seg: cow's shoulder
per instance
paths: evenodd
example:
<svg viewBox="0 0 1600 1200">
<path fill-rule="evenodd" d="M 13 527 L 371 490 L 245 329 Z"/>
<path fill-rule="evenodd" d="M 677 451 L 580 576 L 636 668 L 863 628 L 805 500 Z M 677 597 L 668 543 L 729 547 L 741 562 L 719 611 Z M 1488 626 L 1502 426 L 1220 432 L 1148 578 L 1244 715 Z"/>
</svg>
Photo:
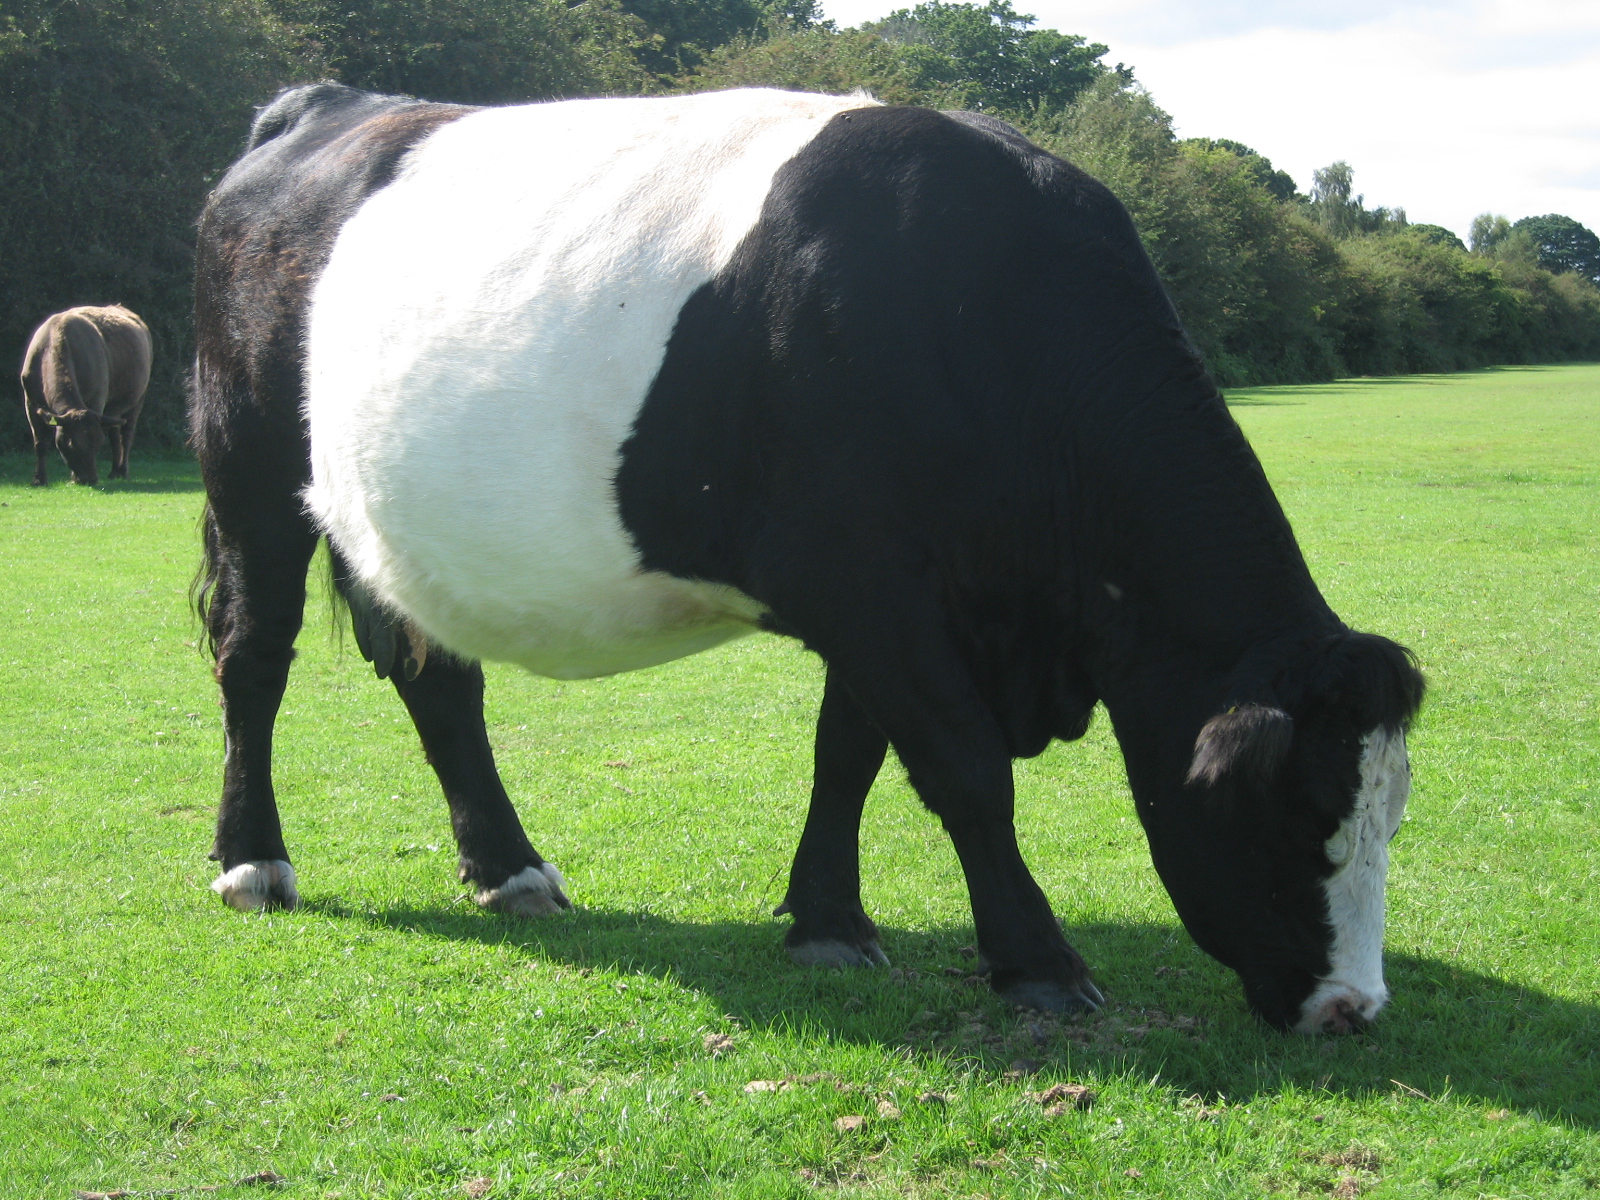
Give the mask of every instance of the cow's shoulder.
<svg viewBox="0 0 1600 1200">
<path fill-rule="evenodd" d="M 1113 194 L 1089 173 L 1036 144 L 1015 127 L 987 114 L 956 110 L 942 111 L 910 106 L 879 105 L 841 112 L 797 160 L 798 174 L 865 170 L 881 180 L 893 176 L 937 205 L 949 196 L 952 186 L 980 191 L 991 205 L 1004 198 L 1010 185 L 1072 206 L 1079 219 L 1122 227 L 1127 215 Z"/>
</svg>

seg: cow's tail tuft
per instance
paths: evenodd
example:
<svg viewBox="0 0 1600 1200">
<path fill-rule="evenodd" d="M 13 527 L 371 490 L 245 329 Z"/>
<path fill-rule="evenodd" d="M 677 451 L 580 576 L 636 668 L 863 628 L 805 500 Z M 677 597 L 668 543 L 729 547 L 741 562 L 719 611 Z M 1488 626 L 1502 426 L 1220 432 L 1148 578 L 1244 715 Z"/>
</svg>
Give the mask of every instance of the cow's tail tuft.
<svg viewBox="0 0 1600 1200">
<path fill-rule="evenodd" d="M 200 646 L 215 659 L 218 649 L 210 611 L 216 600 L 216 588 L 220 574 L 221 556 L 220 536 L 211 504 L 207 502 L 201 514 L 202 559 L 189 588 L 190 602 L 201 626 Z"/>
</svg>

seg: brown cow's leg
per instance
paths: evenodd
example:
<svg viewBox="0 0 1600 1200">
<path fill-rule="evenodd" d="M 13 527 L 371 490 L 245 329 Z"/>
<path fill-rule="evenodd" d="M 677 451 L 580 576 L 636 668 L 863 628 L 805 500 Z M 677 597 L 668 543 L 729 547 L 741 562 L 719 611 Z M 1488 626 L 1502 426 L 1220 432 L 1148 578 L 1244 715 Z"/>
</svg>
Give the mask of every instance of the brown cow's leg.
<svg viewBox="0 0 1600 1200">
<path fill-rule="evenodd" d="M 318 537 L 292 493 L 276 502 L 260 496 L 252 510 L 208 513 L 208 554 L 217 572 L 206 619 L 217 651 L 216 675 L 221 687 L 226 744 L 223 790 L 212 857 L 223 865 L 223 874 L 211 885 L 234 908 L 294 907 L 299 899 L 281 831 L 271 776 L 273 726 L 287 680 L 295 638 L 302 624 L 307 568 Z"/>
<path fill-rule="evenodd" d="M 126 478 L 126 448 L 125 431 L 123 425 L 112 425 L 107 428 L 111 462 L 110 479 Z"/>
<path fill-rule="evenodd" d="M 53 447 L 52 429 L 48 424 L 39 404 L 29 394 L 29 385 L 24 381 L 24 408 L 33 442 L 35 457 L 35 468 L 31 482 L 32 487 L 47 487 L 47 459 Z"/>
<path fill-rule="evenodd" d="M 495 910 L 529 916 L 551 913 L 570 907 L 560 874 L 536 852 L 528 840 L 496 768 L 483 717 L 484 676 L 478 663 L 465 663 L 435 651 L 414 678 L 407 680 L 403 670 L 392 675 L 396 690 L 407 707 L 447 799 L 459 852 L 459 877 L 476 886 L 478 903 Z"/>
<path fill-rule="evenodd" d="M 792 958 L 803 965 L 888 965 L 879 944 L 877 929 L 860 904 L 859 825 L 864 801 L 882 765 L 888 743 L 845 688 L 837 672 L 830 670 L 818 719 L 813 788 L 805 827 L 794 859 L 786 898 L 773 915 L 792 914 L 796 920 L 784 940 Z"/>
<path fill-rule="evenodd" d="M 120 460 L 114 460 L 112 473 L 112 477 L 125 479 L 129 478 L 129 465 L 134 438 L 140 413 L 137 406 L 126 418 L 121 428 L 120 449 Z"/>
</svg>

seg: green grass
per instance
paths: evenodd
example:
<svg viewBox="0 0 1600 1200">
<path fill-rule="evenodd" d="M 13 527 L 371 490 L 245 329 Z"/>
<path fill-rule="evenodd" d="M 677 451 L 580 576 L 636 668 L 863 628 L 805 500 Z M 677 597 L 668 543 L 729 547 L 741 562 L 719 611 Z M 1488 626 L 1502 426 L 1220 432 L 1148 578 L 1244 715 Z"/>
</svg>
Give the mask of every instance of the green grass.
<svg viewBox="0 0 1600 1200">
<path fill-rule="evenodd" d="M 578 911 L 532 925 L 478 913 L 455 882 L 446 810 L 390 688 L 333 638 L 319 593 L 279 725 L 278 794 L 307 905 L 297 913 L 247 918 L 223 909 L 205 885 L 221 749 L 214 689 L 185 605 L 201 497 L 192 464 L 136 458 L 132 485 L 30 491 L 23 458 L 0 459 L 0 1198 L 70 1196 L 75 1189 L 249 1196 L 240 1178 L 271 1169 L 292 1197 L 466 1197 L 470 1180 L 495 1197 L 1073 1196 L 1590 1196 L 1600 1189 L 1600 618 L 1600 367 L 1577 365 L 1255 390 L 1232 396 L 1332 604 L 1351 622 L 1415 646 L 1433 683 L 1412 747 L 1417 783 L 1391 871 L 1390 1008 L 1367 1037 L 1319 1041 L 1274 1035 L 1247 1016 L 1234 978 L 1191 946 L 1151 870 L 1106 724 L 1017 768 L 1024 852 L 1114 1004 L 1105 1018 L 1068 1026 L 1019 1018 L 958 975 L 970 920 L 953 852 L 895 770 L 884 772 L 863 829 L 865 893 L 899 973 L 802 971 L 788 965 L 772 918 L 803 817 L 819 666 L 795 646 L 764 636 L 630 677 L 564 685 L 491 668 L 488 715 L 503 770 L 536 845 L 566 872 Z M 1026 1095 L 1067 1079 L 1095 1089 L 1094 1108 L 1052 1116 Z M 783 1091 L 746 1093 L 749 1080 L 786 1080 Z M 731 1051 L 709 1054 L 710 1034 L 731 1035 Z"/>
</svg>

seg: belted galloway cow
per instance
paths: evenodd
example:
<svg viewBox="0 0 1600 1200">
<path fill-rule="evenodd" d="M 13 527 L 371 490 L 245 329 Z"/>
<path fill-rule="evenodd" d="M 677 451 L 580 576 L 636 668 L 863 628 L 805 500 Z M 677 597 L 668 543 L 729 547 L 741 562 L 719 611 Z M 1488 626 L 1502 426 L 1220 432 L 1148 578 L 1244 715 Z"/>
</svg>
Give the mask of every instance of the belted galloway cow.
<svg viewBox="0 0 1600 1200">
<path fill-rule="evenodd" d="M 137 315 L 121 305 L 76 307 L 48 317 L 33 334 L 22 366 L 23 401 L 35 448 L 34 486 L 48 485 L 46 465 L 52 443 L 68 466 L 73 482 L 91 485 L 99 483 L 97 457 L 109 433 L 111 445 L 111 478 L 127 478 L 128 458 L 152 367 L 152 347 L 148 329 Z"/>
<path fill-rule="evenodd" d="M 979 947 L 995 991 L 1022 1005 L 1069 1011 L 1102 1001 L 1017 850 L 1011 760 L 1083 735 L 1097 701 L 1109 711 L 1158 873 L 1197 943 L 1239 973 L 1250 1006 L 1272 1025 L 1309 1031 L 1359 1028 L 1386 1002 L 1382 950 L 1387 852 L 1409 790 L 1405 734 L 1424 688 L 1407 650 L 1344 625 L 1321 597 L 1258 462 L 1186 337 L 1123 207 L 1096 181 L 986 117 L 767 90 L 470 109 L 319 84 L 282 93 L 256 120 L 248 149 L 209 197 L 199 238 L 193 429 L 207 488 L 205 609 L 225 711 L 226 765 L 216 838 L 217 890 L 235 908 L 292 907 L 299 898 L 271 787 L 271 740 L 318 538 L 327 538 L 363 651 L 406 704 L 448 800 L 464 879 L 487 908 L 533 916 L 569 906 L 561 875 L 532 848 L 498 777 L 483 720 L 481 658 L 508 660 L 557 679 L 596 676 L 659 664 L 761 628 L 801 639 L 826 661 L 811 807 L 784 901 L 791 955 L 803 964 L 885 962 L 859 894 L 858 825 L 864 799 L 891 745 L 953 841 L 968 883 Z"/>
</svg>

